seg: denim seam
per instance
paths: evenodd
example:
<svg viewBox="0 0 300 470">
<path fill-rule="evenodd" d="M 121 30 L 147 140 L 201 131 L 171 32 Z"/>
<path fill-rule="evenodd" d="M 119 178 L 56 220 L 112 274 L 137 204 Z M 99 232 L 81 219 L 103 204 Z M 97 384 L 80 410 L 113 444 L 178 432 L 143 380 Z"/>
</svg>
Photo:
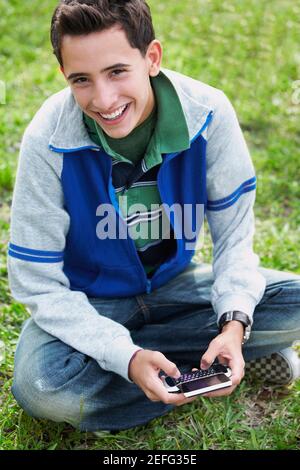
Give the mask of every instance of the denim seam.
<svg viewBox="0 0 300 470">
<path fill-rule="evenodd" d="M 146 304 L 145 303 L 141 296 L 136 296 L 136 299 L 140 307 L 140 309 L 143 315 L 146 324 L 150 322 L 150 311 Z"/>
<path fill-rule="evenodd" d="M 125 324 L 129 322 L 141 309 L 141 308 L 139 305 L 130 316 L 128 319 L 127 318 Z"/>
</svg>

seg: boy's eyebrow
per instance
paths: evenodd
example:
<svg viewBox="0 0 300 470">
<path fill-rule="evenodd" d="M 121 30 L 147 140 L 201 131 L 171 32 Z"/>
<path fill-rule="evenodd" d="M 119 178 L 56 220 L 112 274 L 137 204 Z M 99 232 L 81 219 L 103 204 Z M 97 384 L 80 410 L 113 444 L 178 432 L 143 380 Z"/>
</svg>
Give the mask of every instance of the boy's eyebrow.
<svg viewBox="0 0 300 470">
<path fill-rule="evenodd" d="M 118 63 L 113 65 L 112 65 L 105 68 L 101 70 L 101 73 L 117 68 L 129 67 L 130 65 L 128 64 Z M 79 72 L 75 73 L 71 73 L 67 78 L 69 80 L 81 76 L 89 76 L 90 74 L 83 72 Z"/>
</svg>

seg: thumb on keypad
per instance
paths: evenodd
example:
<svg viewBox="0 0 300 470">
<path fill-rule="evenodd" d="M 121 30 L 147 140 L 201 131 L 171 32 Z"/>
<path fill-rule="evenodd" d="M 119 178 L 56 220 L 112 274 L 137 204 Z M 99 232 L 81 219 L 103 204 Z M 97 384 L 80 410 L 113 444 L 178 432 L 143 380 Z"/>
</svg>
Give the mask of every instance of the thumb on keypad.
<svg viewBox="0 0 300 470">
<path fill-rule="evenodd" d="M 168 375 L 174 378 L 179 378 L 181 374 L 175 363 L 172 362 L 167 359 L 163 354 L 159 353 L 158 354 L 159 361 L 156 362 L 157 365 Z"/>
</svg>

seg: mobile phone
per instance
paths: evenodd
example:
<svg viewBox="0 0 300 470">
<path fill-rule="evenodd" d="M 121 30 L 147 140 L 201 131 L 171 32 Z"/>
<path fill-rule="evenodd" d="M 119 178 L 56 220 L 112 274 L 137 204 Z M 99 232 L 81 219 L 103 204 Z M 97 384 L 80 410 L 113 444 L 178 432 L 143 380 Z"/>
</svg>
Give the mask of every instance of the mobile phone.
<svg viewBox="0 0 300 470">
<path fill-rule="evenodd" d="M 199 370 L 181 375 L 177 380 L 169 376 L 162 379 L 163 382 L 169 393 L 183 393 L 185 397 L 190 397 L 212 391 L 231 386 L 232 385 L 231 376 L 231 369 L 227 366 L 220 364 L 216 364 L 205 370 Z"/>
</svg>

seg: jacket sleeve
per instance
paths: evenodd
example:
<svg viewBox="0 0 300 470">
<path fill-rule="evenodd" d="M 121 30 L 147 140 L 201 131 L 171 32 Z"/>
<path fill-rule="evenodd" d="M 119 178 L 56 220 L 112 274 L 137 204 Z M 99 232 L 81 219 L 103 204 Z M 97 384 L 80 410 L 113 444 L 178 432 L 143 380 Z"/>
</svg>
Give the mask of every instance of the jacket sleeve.
<svg viewBox="0 0 300 470">
<path fill-rule="evenodd" d="M 254 219 L 253 207 L 255 199 L 256 181 L 254 168 L 235 112 L 230 102 L 221 91 L 212 121 L 207 130 L 207 210 L 206 214 L 213 242 L 213 266 L 214 282 L 212 288 L 211 299 L 218 321 L 223 313 L 230 310 L 240 310 L 248 315 L 252 324 L 254 309 L 262 297 L 265 289 L 265 279 L 258 270 L 259 258 L 253 251 Z"/>
<path fill-rule="evenodd" d="M 14 298 L 28 307 L 33 319 L 40 328 L 79 351 L 95 359 L 103 369 L 113 371 L 128 380 L 128 364 L 133 353 L 140 348 L 133 344 L 128 330 L 120 324 L 98 313 L 84 293 L 70 290 L 69 281 L 63 271 L 63 259 L 66 237 L 69 226 L 69 216 L 64 207 L 64 198 L 60 179 L 63 154 L 55 154 L 49 150 L 42 136 L 27 129 L 22 141 L 11 212 L 11 231 L 7 262 L 10 289 Z"/>
</svg>

